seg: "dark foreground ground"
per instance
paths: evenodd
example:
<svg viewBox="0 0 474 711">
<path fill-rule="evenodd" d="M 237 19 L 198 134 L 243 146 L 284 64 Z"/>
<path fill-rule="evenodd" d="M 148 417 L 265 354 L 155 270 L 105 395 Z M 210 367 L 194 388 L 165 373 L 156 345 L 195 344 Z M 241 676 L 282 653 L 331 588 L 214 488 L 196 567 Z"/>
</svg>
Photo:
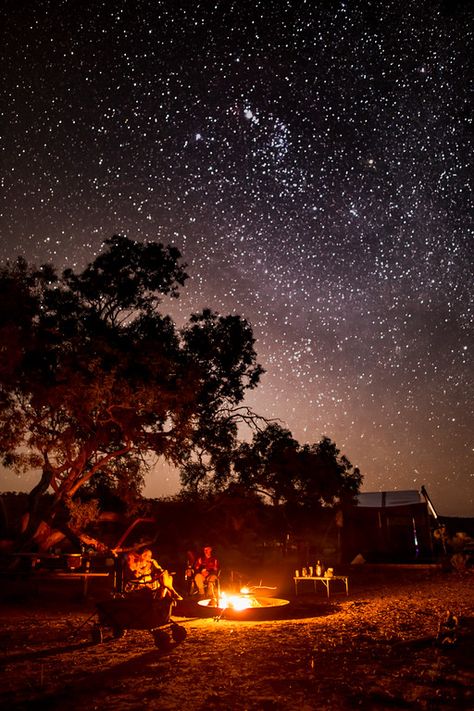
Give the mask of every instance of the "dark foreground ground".
<svg viewBox="0 0 474 711">
<path fill-rule="evenodd" d="M 148 631 L 130 630 L 123 639 L 112 639 L 93 645 L 90 639 L 95 600 L 79 603 L 54 593 L 4 600 L 0 609 L 0 709 L 108 709 L 152 709 L 198 711 L 311 709 L 473 709 L 474 701 L 474 575 L 413 570 L 394 573 L 359 573 L 350 578 L 350 596 L 336 594 L 328 604 L 323 595 L 304 594 L 292 599 L 285 610 L 285 619 L 247 622 L 198 617 L 195 603 L 177 607 L 175 619 L 187 629 L 187 640 L 161 652 Z M 434 642 L 441 616 L 450 608 L 459 616 L 459 637 L 454 647 L 438 647 Z"/>
</svg>

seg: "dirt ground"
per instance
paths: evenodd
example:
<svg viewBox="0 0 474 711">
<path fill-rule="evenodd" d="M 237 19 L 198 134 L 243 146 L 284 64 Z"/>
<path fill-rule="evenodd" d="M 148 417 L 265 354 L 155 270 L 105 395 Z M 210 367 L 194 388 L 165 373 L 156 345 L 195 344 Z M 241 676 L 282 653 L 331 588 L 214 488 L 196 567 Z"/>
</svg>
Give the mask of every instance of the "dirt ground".
<svg viewBox="0 0 474 711">
<path fill-rule="evenodd" d="M 110 710 L 153 709 L 176 711 L 276 710 L 349 709 L 474 709 L 474 575 L 407 570 L 395 574 L 359 572 L 351 577 L 349 595 L 335 594 L 328 603 L 323 589 L 319 594 L 302 590 L 297 598 L 288 590 L 289 604 L 281 612 L 282 619 L 249 622 L 201 617 L 196 603 L 187 601 L 175 609 L 174 619 L 188 631 L 186 640 L 165 650 L 158 649 L 149 630 L 129 630 L 122 639 L 107 638 L 100 644 L 92 644 L 91 633 L 97 597 L 83 602 L 59 596 L 58 592 L 4 600 L 0 609 L 0 708 L 10 709 L 106 709 Z M 435 642 L 440 619 L 449 608 L 459 617 L 458 637 L 454 646 L 439 646 Z"/>
</svg>

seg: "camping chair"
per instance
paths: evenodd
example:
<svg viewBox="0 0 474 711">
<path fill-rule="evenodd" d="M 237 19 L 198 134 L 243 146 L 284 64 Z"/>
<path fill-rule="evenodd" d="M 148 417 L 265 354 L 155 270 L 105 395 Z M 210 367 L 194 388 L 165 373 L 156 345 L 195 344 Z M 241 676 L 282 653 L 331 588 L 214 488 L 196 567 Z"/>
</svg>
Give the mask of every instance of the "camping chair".
<svg viewBox="0 0 474 711">
<path fill-rule="evenodd" d="M 218 600 L 220 596 L 220 575 L 221 571 L 220 570 L 216 573 L 204 579 L 204 595 L 209 598 Z M 189 595 L 195 595 L 199 593 L 199 591 L 195 579 L 195 574 L 191 577 L 191 581 L 189 584 Z"/>
</svg>

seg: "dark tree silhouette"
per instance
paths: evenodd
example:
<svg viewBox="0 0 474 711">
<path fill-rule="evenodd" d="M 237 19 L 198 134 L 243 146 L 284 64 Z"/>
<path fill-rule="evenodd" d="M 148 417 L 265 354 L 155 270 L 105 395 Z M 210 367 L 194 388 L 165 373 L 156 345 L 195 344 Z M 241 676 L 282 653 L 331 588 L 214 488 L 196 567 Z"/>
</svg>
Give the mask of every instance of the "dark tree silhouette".
<svg viewBox="0 0 474 711">
<path fill-rule="evenodd" d="M 234 445 L 239 417 L 252 415 L 239 407 L 247 389 L 255 387 L 263 370 L 256 362 L 252 329 L 240 316 L 220 316 L 210 311 L 193 315 L 186 327 L 178 332 L 171 318 L 158 311 L 162 295 L 176 296 L 187 277 L 178 249 L 155 243 L 141 243 L 117 236 L 105 241 L 105 250 L 78 275 L 67 269 L 60 277 L 52 267 L 31 268 L 22 259 L 0 270 L 0 449 L 4 464 L 19 471 L 38 467 L 43 474 L 30 495 L 30 508 L 24 522 L 24 538 L 44 549 L 54 544 L 57 526 L 86 543 L 100 546 L 85 533 L 84 524 L 91 512 L 91 501 L 81 501 L 78 491 L 90 485 L 95 476 L 114 478 L 123 488 L 139 489 L 148 453 L 164 457 L 178 465 L 189 465 L 204 458 L 213 465 L 227 458 L 226 451 Z M 38 513 L 37 499 L 50 488 L 55 493 L 47 516 Z"/>
<path fill-rule="evenodd" d="M 301 446 L 292 436 L 291 432 L 276 423 L 271 423 L 263 430 L 255 433 L 251 443 L 242 443 L 236 451 L 233 458 L 235 473 L 238 481 L 249 488 L 269 498 L 273 504 L 288 504 L 299 507 L 313 508 L 352 500 L 359 490 L 362 482 L 360 471 L 352 465 L 329 438 L 323 437 L 319 443 Z"/>
<path fill-rule="evenodd" d="M 317 443 L 301 447 L 299 453 L 300 466 L 298 470 L 297 481 L 298 494 L 301 501 L 312 506 L 316 504 L 353 503 L 355 496 L 359 493 L 363 478 L 358 468 L 353 466 L 347 457 L 341 453 L 334 442 L 329 437 L 324 437 Z"/>
<path fill-rule="evenodd" d="M 242 442 L 233 458 L 234 467 L 238 481 L 249 489 L 268 497 L 274 505 L 293 500 L 297 497 L 296 483 L 299 464 L 298 460 L 299 444 L 292 436 L 290 431 L 283 428 L 277 423 L 270 423 L 265 429 L 255 433 L 251 443 Z"/>
</svg>

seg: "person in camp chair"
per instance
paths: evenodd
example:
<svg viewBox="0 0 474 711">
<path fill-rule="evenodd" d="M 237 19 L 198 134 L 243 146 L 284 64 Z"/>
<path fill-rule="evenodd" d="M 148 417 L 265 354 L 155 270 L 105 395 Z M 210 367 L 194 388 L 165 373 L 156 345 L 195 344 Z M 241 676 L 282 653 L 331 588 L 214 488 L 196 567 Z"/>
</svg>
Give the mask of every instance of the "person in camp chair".
<svg viewBox="0 0 474 711">
<path fill-rule="evenodd" d="M 147 588 L 154 591 L 159 590 L 162 598 L 168 594 L 175 600 L 181 600 L 182 598 L 174 589 L 172 576 L 167 570 L 162 568 L 161 566 L 153 556 L 151 549 L 147 548 L 140 552 L 131 552 L 127 555 L 126 562 L 129 574 L 125 589 L 126 592 Z"/>
<path fill-rule="evenodd" d="M 207 587 L 207 595 L 212 599 L 217 599 L 218 587 L 218 577 L 220 568 L 218 559 L 213 554 L 213 550 L 211 546 L 204 546 L 202 554 L 198 556 L 194 563 L 194 582 L 200 596 L 204 596 L 205 592 L 205 587 Z"/>
</svg>

